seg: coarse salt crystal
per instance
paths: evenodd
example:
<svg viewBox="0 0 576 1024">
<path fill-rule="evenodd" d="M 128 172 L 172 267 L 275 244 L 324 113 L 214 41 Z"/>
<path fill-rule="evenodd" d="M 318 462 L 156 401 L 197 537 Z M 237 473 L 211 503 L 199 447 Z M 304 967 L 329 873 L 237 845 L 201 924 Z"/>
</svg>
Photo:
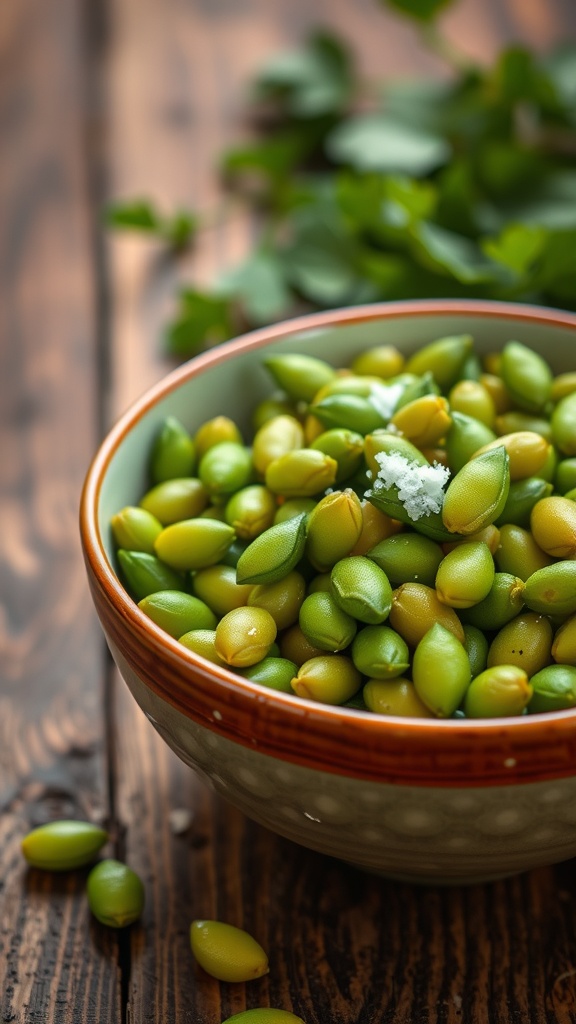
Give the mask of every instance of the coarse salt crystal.
<svg viewBox="0 0 576 1024">
<path fill-rule="evenodd" d="M 410 462 L 403 456 L 398 453 L 378 452 L 374 457 L 380 467 L 374 486 L 375 493 L 384 488 L 396 486 L 398 490 L 398 498 L 403 505 L 409 517 L 415 521 L 422 517 L 441 510 L 444 498 L 444 487 L 450 475 L 450 471 L 436 461 L 433 465 L 419 465 L 415 462 Z"/>
<path fill-rule="evenodd" d="M 374 383 L 371 388 L 368 400 L 370 403 L 384 419 L 388 420 L 393 415 L 397 404 L 404 390 L 403 384 L 381 385 Z"/>
</svg>

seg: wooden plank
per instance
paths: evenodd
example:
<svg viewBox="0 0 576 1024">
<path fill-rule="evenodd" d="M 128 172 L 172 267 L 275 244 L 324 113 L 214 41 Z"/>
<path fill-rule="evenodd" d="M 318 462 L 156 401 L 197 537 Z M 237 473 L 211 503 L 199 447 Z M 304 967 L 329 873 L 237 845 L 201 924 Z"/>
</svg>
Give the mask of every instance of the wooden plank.
<svg viewBox="0 0 576 1024">
<path fill-rule="evenodd" d="M 144 878 L 149 896 L 141 928 L 132 934 L 125 976 L 128 1021 L 215 1024 L 247 1006 L 271 1005 L 294 1009 L 310 1024 L 562 1024 L 576 1020 L 573 912 L 576 893 L 569 864 L 493 885 L 451 890 L 417 889 L 380 880 L 298 847 L 259 828 L 221 800 L 168 750 L 118 679 L 116 702 L 118 808 L 125 834 L 125 856 Z M 218 154 L 243 132 L 243 83 L 271 50 L 295 44 L 310 27 L 326 23 L 345 33 L 359 52 L 368 76 L 443 70 L 438 59 L 425 54 L 412 27 L 384 13 L 372 0 L 307 2 L 196 0 L 185 8 L 174 0 L 114 0 L 111 9 L 111 46 L 107 68 L 109 197 L 151 195 L 169 211 L 181 203 L 206 211 L 221 201 L 214 169 Z M 161 354 L 160 335 L 177 282 L 195 276 L 205 282 L 245 252 L 254 230 L 248 219 L 237 216 L 203 237 L 198 253 L 171 267 L 153 243 L 121 237 L 109 241 L 114 383 L 110 414 L 114 416 L 171 366 Z M 271 955 L 271 974 L 249 985 L 219 985 L 192 963 L 187 932 L 195 917 L 218 917 L 246 928 L 261 939 Z M 541 17 L 532 4 L 464 1 L 445 18 L 448 35 L 473 57 L 490 59 L 504 39 L 541 43 Z M 189 812 L 190 828 L 179 836 L 170 829 L 173 811 Z"/>
<path fill-rule="evenodd" d="M 26 869 L 18 845 L 29 828 L 55 817 L 105 818 L 107 807 L 102 690 L 102 643 L 91 606 L 78 540 L 77 513 L 81 483 L 97 439 L 97 381 L 91 215 L 86 166 L 86 61 L 82 33 L 82 7 L 78 0 L 54 0 L 49 5 L 25 0 L 2 8 L 0 160 L 0 339 L 0 529 L 3 540 L 0 553 L 0 773 L 2 866 L 0 928 L 0 995 L 3 1021 L 119 1020 L 119 992 L 115 942 L 93 932 L 84 892 L 85 871 L 60 877 Z"/>
<path fill-rule="evenodd" d="M 452 889 L 416 888 L 384 881 L 300 848 L 260 828 L 218 798 L 178 763 L 141 715 L 121 740 L 128 857 L 144 876 L 149 897 L 143 929 L 133 938 L 129 1020 L 151 1022 L 159 1020 L 215 1024 L 241 1009 L 268 1004 L 294 1010 L 309 1024 L 360 1022 L 364 1024 L 412 1024 L 415 1020 L 439 1024 L 552 1024 L 576 1020 L 576 996 L 573 922 L 576 897 L 572 864 L 537 871 L 495 885 Z M 271 969 L 268 977 L 247 985 L 222 985 L 207 977 L 191 960 L 188 935 L 191 920 L 205 917 L 226 920 L 248 929 L 269 950 Z M 183 835 L 170 834 L 170 815 L 176 808 L 191 812 L 191 828 Z M 122 720 L 130 721 L 130 705 L 122 709 Z M 122 690 L 120 705 L 131 700 Z"/>
</svg>

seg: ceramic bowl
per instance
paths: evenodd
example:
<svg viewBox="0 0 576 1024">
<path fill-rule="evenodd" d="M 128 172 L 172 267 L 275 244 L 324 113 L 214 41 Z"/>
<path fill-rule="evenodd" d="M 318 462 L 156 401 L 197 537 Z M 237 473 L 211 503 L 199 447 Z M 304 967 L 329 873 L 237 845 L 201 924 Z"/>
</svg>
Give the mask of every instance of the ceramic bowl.
<svg viewBox="0 0 576 1024">
<path fill-rule="evenodd" d="M 250 409 L 271 390 L 261 359 L 270 352 L 307 352 L 343 367 L 361 349 L 388 342 L 408 353 L 441 336 L 470 332 L 480 351 L 492 351 L 514 338 L 545 355 L 555 372 L 576 367 L 576 316 L 553 310 L 488 302 L 443 300 L 384 304 L 315 314 L 256 331 L 195 358 L 166 377 L 132 406 L 107 435 L 88 472 L 81 501 L 81 537 L 92 595 L 110 650 L 133 696 L 161 736 L 184 761 L 211 782 L 217 792 L 259 823 L 299 844 L 393 878 L 420 882 L 459 884 L 493 879 L 576 856 L 576 711 L 477 721 L 401 719 L 319 704 L 263 688 L 197 656 L 159 629 L 133 602 L 116 577 L 109 519 L 124 505 L 136 503 L 147 487 L 146 464 L 151 442 L 165 416 L 173 413 L 192 430 L 204 420 L 224 411 L 249 432 Z"/>
</svg>

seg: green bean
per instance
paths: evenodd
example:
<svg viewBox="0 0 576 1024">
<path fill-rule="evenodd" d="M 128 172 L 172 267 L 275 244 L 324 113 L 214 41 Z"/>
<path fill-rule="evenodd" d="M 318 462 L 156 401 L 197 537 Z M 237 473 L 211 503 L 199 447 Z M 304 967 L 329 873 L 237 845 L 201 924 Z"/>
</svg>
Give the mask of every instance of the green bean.
<svg viewBox="0 0 576 1024">
<path fill-rule="evenodd" d="M 321 591 L 307 595 L 299 611 L 299 623 L 302 630 L 310 642 L 321 649 L 332 652 L 343 650 L 349 646 L 356 634 L 357 626 L 355 619 L 341 608 L 334 599 L 331 593 Z"/>
<path fill-rule="evenodd" d="M 276 624 L 269 612 L 262 608 L 237 607 L 228 612 L 217 624 L 215 634 L 215 652 L 229 665 L 243 668 L 259 662 L 268 654 L 277 634 Z"/>
<path fill-rule="evenodd" d="M 271 1008 L 254 1008 L 256 1009 L 245 1010 L 226 1019 L 222 1024 L 305 1024 L 303 1019 L 288 1011 Z"/>
<path fill-rule="evenodd" d="M 152 593 L 138 602 L 138 607 L 159 626 L 173 637 L 178 638 L 185 633 L 194 629 L 211 629 L 215 628 L 217 621 L 216 615 L 208 605 L 197 597 L 180 591 L 164 590 Z"/>
<path fill-rule="evenodd" d="M 528 704 L 533 692 L 527 676 L 524 670 L 514 665 L 497 665 L 487 669 L 472 680 L 466 692 L 464 703 L 464 712 L 467 717 L 474 718 L 506 717 L 521 714 Z"/>
<path fill-rule="evenodd" d="M 90 909 L 97 920 L 108 927 L 123 928 L 135 922 L 143 912 L 145 900 L 144 886 L 138 875 L 126 865 L 114 859 L 108 859 L 102 861 L 92 869 L 87 881 L 87 895 Z"/>
<path fill-rule="evenodd" d="M 265 358 L 264 363 L 279 387 L 293 399 L 311 402 L 318 390 L 324 385 L 334 379 L 336 372 L 327 362 L 311 356 L 302 354 L 283 354 Z"/>
<path fill-rule="evenodd" d="M 338 606 L 361 623 L 374 624 L 382 623 L 389 615 L 392 599 L 392 589 L 385 573 L 375 562 L 364 556 L 357 555 L 341 559 L 332 569 L 330 592 Z"/>
<path fill-rule="evenodd" d="M 261 945 L 247 932 L 230 924 L 214 920 L 193 920 L 190 929 L 190 940 L 192 952 L 198 963 L 207 973 L 221 981 L 230 982 L 244 982 L 261 977 L 269 971 L 268 957 Z"/>
<path fill-rule="evenodd" d="M 305 554 L 315 568 L 322 572 L 328 570 L 349 553 L 360 538 L 363 522 L 360 500 L 352 490 L 348 489 L 329 493 L 319 501 L 307 518 L 307 534 Z"/>
<path fill-rule="evenodd" d="M 513 399 L 521 408 L 531 412 L 538 412 L 544 408 L 550 396 L 551 387 L 553 377 L 550 368 L 544 359 L 526 345 L 511 341 L 504 346 L 500 363 L 500 373 L 507 389 Z"/>
<path fill-rule="evenodd" d="M 337 654 L 323 654 L 305 662 L 300 666 L 296 675 L 291 684 L 294 691 L 297 695 L 311 700 L 334 705 L 343 704 L 355 695 L 360 687 L 362 677 L 349 657 Z"/>
<path fill-rule="evenodd" d="M 461 704 L 471 679 L 471 667 L 465 647 L 451 632 L 439 623 L 435 623 L 419 642 L 414 653 L 412 671 L 414 684 L 417 695 L 430 711 L 439 717 L 450 717 Z"/>
<path fill-rule="evenodd" d="M 89 822 L 65 819 L 46 823 L 33 829 L 22 840 L 21 847 L 24 857 L 31 866 L 52 871 L 64 871 L 84 866 L 92 862 L 101 848 L 108 841 L 108 835 L 105 830 Z"/>
<path fill-rule="evenodd" d="M 291 683 L 292 679 L 297 675 L 298 669 L 296 663 L 281 657 L 267 656 L 255 665 L 240 670 L 243 677 L 260 684 L 268 688 L 291 694 L 294 692 Z"/>
<path fill-rule="evenodd" d="M 351 355 L 350 365 L 340 370 L 311 354 L 283 352 L 263 358 L 272 388 L 245 420 L 254 424 L 250 438 L 230 417 L 218 414 L 199 424 L 169 416 L 160 424 L 147 456 L 147 491 L 113 516 L 110 524 L 119 573 L 130 595 L 157 625 L 191 652 L 266 688 L 378 714 L 489 717 L 571 706 L 571 670 L 576 667 L 576 370 L 554 376 L 545 358 L 515 340 L 481 359 L 469 334 L 431 340 L 407 357 L 386 343 Z"/>
<path fill-rule="evenodd" d="M 535 713 L 561 710 L 576 707 L 576 667 L 556 664 L 543 667 L 529 679 L 533 690 L 533 694 L 528 704 L 528 712 Z"/>
<path fill-rule="evenodd" d="M 157 483 L 174 478 L 192 476 L 194 470 L 196 454 L 193 440 L 189 433 L 182 423 L 175 416 L 167 416 L 153 444 L 150 460 L 150 476 L 153 482 Z"/>
</svg>

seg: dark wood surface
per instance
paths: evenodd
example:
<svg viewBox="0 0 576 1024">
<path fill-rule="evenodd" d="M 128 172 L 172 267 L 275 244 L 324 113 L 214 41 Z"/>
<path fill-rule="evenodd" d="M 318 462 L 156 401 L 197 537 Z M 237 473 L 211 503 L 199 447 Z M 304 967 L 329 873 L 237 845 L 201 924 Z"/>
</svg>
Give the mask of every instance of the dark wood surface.
<svg viewBox="0 0 576 1024">
<path fill-rule="evenodd" d="M 170 368 L 159 340 L 178 282 L 193 274 L 205 281 L 245 252 L 254 230 L 248 218 L 237 213 L 204 234 L 194 256 L 169 264 L 153 242 L 102 235 L 99 213 L 107 199 L 149 194 L 169 211 L 181 203 L 207 209 L 220 201 L 215 163 L 223 148 L 243 135 L 243 85 L 269 51 L 297 42 L 311 25 L 326 24 L 347 34 L 369 75 L 442 71 L 408 26 L 381 11 L 373 0 L 116 0 L 5 0 L 0 9 L 0 840 L 0 1022 L 215 1024 L 246 1007 L 271 1005 L 295 1010 L 309 1024 L 561 1024 L 576 1021 L 576 884 L 572 862 L 492 885 L 458 889 L 413 888 L 373 878 L 271 835 L 229 807 L 178 761 L 152 730 L 112 668 L 89 598 L 78 541 L 77 508 L 83 474 L 106 427 L 136 397 Z M 107 852 L 127 859 L 146 881 L 147 903 L 142 922 L 126 933 L 112 933 L 91 921 L 84 896 L 85 872 L 54 876 L 25 868 L 18 845 L 29 827 L 63 815 L 107 822 L 112 838 Z M 450 36 L 477 58 L 490 58 L 504 41 L 524 41 L 541 48 L 576 32 L 574 0 L 463 0 L 446 19 Z M 188 925 L 196 917 L 219 917 L 246 928 L 260 939 L 270 953 L 270 975 L 249 985 L 220 985 L 195 967 L 189 950 Z M 187 831 L 174 830 L 174 810 L 191 814 Z"/>
</svg>

